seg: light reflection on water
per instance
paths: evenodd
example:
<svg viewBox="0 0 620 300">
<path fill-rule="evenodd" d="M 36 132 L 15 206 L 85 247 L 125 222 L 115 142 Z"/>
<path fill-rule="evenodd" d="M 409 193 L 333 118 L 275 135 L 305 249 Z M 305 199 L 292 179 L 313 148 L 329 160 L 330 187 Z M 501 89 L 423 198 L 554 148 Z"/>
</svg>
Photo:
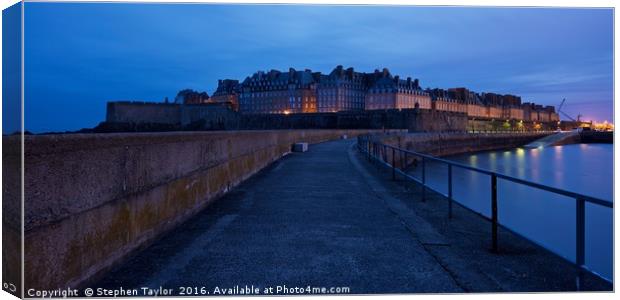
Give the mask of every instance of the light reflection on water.
<svg viewBox="0 0 620 300">
<path fill-rule="evenodd" d="M 595 197 L 613 202 L 613 144 L 579 144 L 571 145 L 531 149 L 520 148 L 509 151 L 493 151 L 447 157 L 447 159 L 554 187 Z M 575 261 L 575 201 L 571 198 L 498 179 L 498 214 L 500 223 L 550 250 L 571 260 Z M 606 278 L 612 279 L 613 267 L 613 214 L 612 209 L 586 203 L 586 266 Z M 455 200 L 485 215 L 490 217 L 490 176 L 458 168 L 453 168 L 453 193 Z M 428 185 L 447 195 L 447 166 L 429 162 L 426 168 Z M 419 168 L 411 173 L 419 177 Z"/>
</svg>

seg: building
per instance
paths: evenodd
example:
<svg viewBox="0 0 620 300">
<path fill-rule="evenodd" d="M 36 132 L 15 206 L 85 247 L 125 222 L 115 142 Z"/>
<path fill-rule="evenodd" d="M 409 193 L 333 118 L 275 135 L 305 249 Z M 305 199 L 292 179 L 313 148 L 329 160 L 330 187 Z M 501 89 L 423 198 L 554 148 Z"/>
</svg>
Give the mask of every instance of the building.
<svg viewBox="0 0 620 300">
<path fill-rule="evenodd" d="M 180 91 L 179 91 L 175 99 L 174 103 L 177 104 L 197 104 L 208 103 L 209 101 L 209 97 L 207 93 L 205 92 L 198 92 L 191 89 L 185 89 Z"/>
<path fill-rule="evenodd" d="M 524 115 L 523 119 L 528 121 L 539 122 L 559 122 L 559 115 L 555 112 L 555 108 L 552 106 L 546 106 L 538 105 L 534 103 L 528 103 L 522 103 L 523 115 Z"/>
<path fill-rule="evenodd" d="M 448 89 L 449 96 L 453 98 L 457 101 L 466 105 L 467 111 L 468 116 L 472 117 L 485 118 L 489 116 L 488 108 L 484 104 L 480 95 L 474 92 L 462 87 L 458 88 L 452 88 Z"/>
<path fill-rule="evenodd" d="M 425 109 L 432 109 L 431 98 L 428 93 L 424 91 L 420 88 L 418 79 L 412 80 L 409 76 L 406 80 L 402 80 L 397 76 L 392 76 L 386 67 L 380 73 L 377 69 L 369 78 L 371 83 L 366 93 L 365 110 L 384 109 L 405 109 L 418 107 Z"/>
<path fill-rule="evenodd" d="M 467 113 L 467 104 L 454 98 L 449 95 L 448 91 L 441 89 L 436 88 L 434 89 L 427 89 L 426 92 L 431 98 L 432 104 L 432 108 L 436 110 L 445 111 Z"/>
<path fill-rule="evenodd" d="M 416 104 L 423 108 L 431 109 L 430 96 L 420 88 L 418 80 L 402 80 L 397 76 L 392 76 L 386 68 L 383 72 L 365 73 L 356 72 L 353 68 L 344 69 L 340 64 L 327 75 L 308 70 L 300 71 L 291 68 L 288 72 L 281 72 L 277 70 L 266 72 L 259 71 L 248 77 L 234 89 L 234 80 L 219 81 L 217 90 L 214 94 L 215 101 L 238 98 L 239 111 L 248 114 L 278 114 L 350 111 L 360 111 L 366 109 L 393 109 L 414 108 Z"/>
<path fill-rule="evenodd" d="M 225 79 L 227 80 L 218 80 L 218 86 L 216 90 L 213 94 L 210 99 L 212 102 L 221 103 L 230 103 L 234 111 L 238 111 L 239 107 L 239 90 L 240 86 L 238 80 Z"/>
<path fill-rule="evenodd" d="M 254 114 L 273 114 L 306 113 L 317 112 L 316 74 L 313 74 L 310 70 L 300 71 L 290 68 L 288 72 L 281 72 L 277 70 L 272 70 L 266 73 L 261 71 L 254 73 L 251 77 L 247 77 L 240 86 L 239 101 L 239 110 L 241 113 Z"/>
<path fill-rule="evenodd" d="M 522 103 L 520 96 L 492 93 L 477 93 L 464 87 L 446 89 L 422 89 L 418 79 L 401 79 L 399 75 L 394 75 L 386 68 L 369 73 L 357 72 L 352 68 L 345 68 L 339 64 L 328 75 L 308 70 L 298 71 L 292 68 L 287 72 L 272 70 L 268 72 L 259 71 L 248 77 L 241 83 L 236 80 L 220 80 L 216 91 L 208 102 L 230 102 L 234 109 L 244 114 L 282 114 L 397 109 L 406 109 L 415 108 L 466 113 L 471 118 L 547 122 L 560 120 L 553 107 Z M 184 103 L 204 103 L 206 95 L 198 96 L 185 92 L 183 99 L 187 98 Z"/>
<path fill-rule="evenodd" d="M 354 110 L 364 110 L 365 97 L 367 88 L 366 85 L 366 74 L 357 72 L 352 68 L 344 70 L 343 66 L 339 65 L 328 75 L 319 75 L 317 85 L 317 102 L 318 112 L 332 112 Z"/>
</svg>

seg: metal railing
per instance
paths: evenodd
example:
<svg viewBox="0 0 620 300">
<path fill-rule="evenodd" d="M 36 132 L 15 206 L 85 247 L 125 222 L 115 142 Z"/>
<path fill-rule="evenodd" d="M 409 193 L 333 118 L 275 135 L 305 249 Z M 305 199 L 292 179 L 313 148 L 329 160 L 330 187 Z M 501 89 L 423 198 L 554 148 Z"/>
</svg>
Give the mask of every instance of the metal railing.
<svg viewBox="0 0 620 300">
<path fill-rule="evenodd" d="M 552 130 L 485 130 L 473 129 L 469 129 L 465 132 L 470 133 L 494 133 L 519 134 L 523 134 L 542 133 L 554 133 L 558 131 Z"/>
<path fill-rule="evenodd" d="M 572 198 L 576 201 L 576 244 L 576 258 L 574 263 L 580 272 L 577 278 L 577 289 L 581 288 L 581 271 L 589 271 L 585 266 L 585 202 L 613 209 L 613 203 L 605 200 L 536 183 L 514 177 L 448 160 L 417 152 L 398 148 L 372 140 L 372 136 L 368 135 L 358 136 L 357 145 L 359 151 L 366 154 L 369 161 L 378 161 L 387 167 L 391 168 L 392 177 L 395 181 L 397 173 L 421 185 L 422 189 L 422 201 L 426 201 L 426 189 L 431 190 L 447 198 L 448 202 L 448 218 L 452 218 L 452 207 L 454 201 L 452 191 L 453 184 L 452 168 L 459 168 L 491 176 L 491 187 L 490 191 L 491 197 L 491 216 L 492 236 L 492 252 L 498 252 L 498 224 L 497 183 L 498 178 L 522 185 Z M 448 194 L 444 194 L 426 184 L 426 166 L 427 162 L 435 162 L 447 165 L 448 169 Z M 417 166 L 419 159 L 421 166 L 421 180 L 405 172 L 406 167 L 412 165 Z M 473 211 L 473 209 L 460 205 L 465 208 Z"/>
</svg>

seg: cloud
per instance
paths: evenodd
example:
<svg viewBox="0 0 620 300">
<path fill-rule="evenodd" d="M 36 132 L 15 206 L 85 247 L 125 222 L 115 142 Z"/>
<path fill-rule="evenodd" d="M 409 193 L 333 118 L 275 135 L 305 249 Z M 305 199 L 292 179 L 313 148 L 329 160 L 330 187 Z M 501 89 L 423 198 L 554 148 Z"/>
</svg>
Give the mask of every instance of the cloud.
<svg viewBox="0 0 620 300">
<path fill-rule="evenodd" d="M 600 80 L 600 79 L 609 78 L 610 74 L 594 73 L 587 73 L 579 72 L 579 70 L 565 70 L 560 69 L 556 70 L 545 70 L 532 73 L 518 75 L 508 78 L 507 80 L 517 83 L 524 84 L 535 87 L 548 87 L 560 85 L 582 84 L 586 82 Z"/>
</svg>

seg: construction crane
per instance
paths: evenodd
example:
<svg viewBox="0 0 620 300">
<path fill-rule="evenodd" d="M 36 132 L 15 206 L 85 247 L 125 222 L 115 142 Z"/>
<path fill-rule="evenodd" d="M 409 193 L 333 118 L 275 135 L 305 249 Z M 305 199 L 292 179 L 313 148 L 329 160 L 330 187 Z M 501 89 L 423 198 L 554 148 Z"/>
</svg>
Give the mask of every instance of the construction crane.
<svg viewBox="0 0 620 300">
<path fill-rule="evenodd" d="M 564 104 L 566 99 L 564 97 L 561 103 L 558 108 L 558 113 L 562 114 L 563 115 L 569 119 L 574 122 L 581 122 L 580 119 L 582 115 L 580 114 L 577 115 L 577 119 L 576 120 L 566 113 L 561 110 Z"/>
</svg>

